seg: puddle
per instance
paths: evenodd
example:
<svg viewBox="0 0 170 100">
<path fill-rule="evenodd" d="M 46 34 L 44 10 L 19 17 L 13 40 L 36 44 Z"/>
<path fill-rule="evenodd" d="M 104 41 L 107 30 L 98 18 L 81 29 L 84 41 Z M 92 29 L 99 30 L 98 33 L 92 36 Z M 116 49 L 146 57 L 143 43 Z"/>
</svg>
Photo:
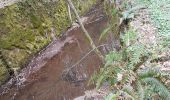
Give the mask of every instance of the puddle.
<svg viewBox="0 0 170 100">
<path fill-rule="evenodd" d="M 66 74 L 66 70 L 71 67 L 85 55 L 91 50 L 87 40 L 84 35 L 80 28 L 75 26 L 74 28 L 70 28 L 60 39 L 54 41 L 45 48 L 34 57 L 27 66 L 27 67 L 22 70 L 17 76 L 17 81 L 13 81 L 13 79 L 0 88 L 1 92 L 5 92 L 0 96 L 0 100 L 71 100 L 76 97 L 84 94 L 84 91 L 92 88 L 95 86 L 87 86 L 88 80 L 95 70 L 96 71 L 102 64 L 102 62 L 94 52 L 92 52 L 84 59 Z M 85 25 L 86 28 L 95 42 L 97 46 L 104 44 L 108 44 L 110 39 L 106 39 L 109 40 L 99 43 L 98 40 L 101 32 L 106 28 L 107 24 L 107 18 L 102 14 L 101 9 L 95 9 L 94 13 L 88 15 L 89 17 Z M 108 47 L 100 46 L 100 50 L 105 53 L 108 51 Z M 6 92 L 4 87 L 6 87 L 7 93 Z M 11 83 L 15 83 L 12 86 Z"/>
</svg>

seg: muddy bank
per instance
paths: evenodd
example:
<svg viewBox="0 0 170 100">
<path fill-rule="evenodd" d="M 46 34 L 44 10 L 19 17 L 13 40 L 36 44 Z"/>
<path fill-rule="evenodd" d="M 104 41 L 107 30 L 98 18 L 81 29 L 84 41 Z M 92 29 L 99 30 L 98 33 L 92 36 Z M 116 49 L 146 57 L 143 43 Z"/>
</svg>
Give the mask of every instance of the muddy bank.
<svg viewBox="0 0 170 100">
<path fill-rule="evenodd" d="M 22 70 L 16 78 L 13 85 L 10 84 L 2 86 L 1 92 L 6 92 L 4 87 L 8 85 L 7 92 L 0 96 L 0 99 L 5 100 L 12 100 L 10 99 L 19 100 L 69 100 L 81 95 L 85 92 L 83 91 L 89 89 L 93 86 L 87 86 L 88 78 L 89 80 L 90 75 L 100 67 L 102 63 L 99 59 L 94 52 L 90 53 L 82 62 L 75 67 L 66 74 L 64 72 L 78 61 L 86 54 L 91 50 L 90 45 L 89 47 L 88 41 L 85 37 L 79 26 L 75 25 L 74 28 L 72 27 L 63 35 L 61 39 L 58 39 L 54 41 L 37 55 L 37 57 L 33 58 L 26 68 Z M 88 17 L 84 17 L 85 19 L 85 26 L 88 31 L 95 42 L 96 46 L 103 44 L 109 44 L 110 37 L 108 37 L 108 41 L 104 41 L 100 43 L 98 40 L 100 35 L 107 25 L 107 19 L 102 12 L 101 9 L 95 9 L 88 13 Z M 105 53 L 111 48 L 108 47 L 103 47 L 101 46 L 100 50 Z M 8 83 L 12 82 L 12 78 L 11 80 Z"/>
</svg>

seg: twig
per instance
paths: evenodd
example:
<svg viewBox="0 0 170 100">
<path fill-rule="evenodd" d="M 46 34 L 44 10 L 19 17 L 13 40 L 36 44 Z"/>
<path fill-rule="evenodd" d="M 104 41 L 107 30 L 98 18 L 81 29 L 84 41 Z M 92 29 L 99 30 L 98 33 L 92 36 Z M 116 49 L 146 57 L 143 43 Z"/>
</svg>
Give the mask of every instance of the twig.
<svg viewBox="0 0 170 100">
<path fill-rule="evenodd" d="M 109 44 L 102 44 L 104 45 L 100 45 L 95 48 L 94 48 L 87 53 L 85 54 L 87 55 L 85 55 L 78 61 L 76 63 L 66 70 L 66 74 L 73 68 L 77 66 L 79 64 L 91 53 L 96 49 L 107 45 Z"/>
<path fill-rule="evenodd" d="M 70 5 L 68 3 L 68 11 L 70 22 L 73 23 L 71 12 Z"/>
<path fill-rule="evenodd" d="M 91 37 L 85 28 L 80 18 L 78 13 L 71 0 L 66 0 L 68 3 L 70 7 L 73 11 L 77 18 L 79 24 L 82 30 L 85 34 L 85 35 L 89 41 L 90 42 L 90 46 L 94 49 L 96 53 L 102 60 L 103 62 L 104 60 L 104 58 L 100 51 L 97 49 Z"/>
</svg>

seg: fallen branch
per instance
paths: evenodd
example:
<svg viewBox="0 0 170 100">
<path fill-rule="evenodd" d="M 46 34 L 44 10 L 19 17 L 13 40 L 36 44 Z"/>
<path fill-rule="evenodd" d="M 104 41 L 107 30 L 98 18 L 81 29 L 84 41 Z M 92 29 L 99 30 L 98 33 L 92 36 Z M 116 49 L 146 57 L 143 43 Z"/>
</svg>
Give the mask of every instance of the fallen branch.
<svg viewBox="0 0 170 100">
<path fill-rule="evenodd" d="M 96 53 L 102 60 L 104 63 L 104 58 L 100 51 L 97 49 L 91 37 L 85 28 L 80 18 L 78 13 L 71 0 L 66 0 L 68 3 L 70 7 L 76 16 L 79 24 L 82 30 L 90 43 L 90 46 L 94 49 Z"/>
<path fill-rule="evenodd" d="M 71 12 L 70 5 L 68 3 L 68 11 L 70 22 L 73 23 Z"/>
<path fill-rule="evenodd" d="M 102 44 L 104 45 L 100 45 L 95 48 L 94 48 L 87 53 L 78 61 L 73 65 L 64 71 L 62 72 L 66 75 L 67 75 L 69 71 L 75 67 L 79 64 L 91 53 L 96 49 L 97 49 L 104 46 L 109 45 L 107 44 Z"/>
</svg>

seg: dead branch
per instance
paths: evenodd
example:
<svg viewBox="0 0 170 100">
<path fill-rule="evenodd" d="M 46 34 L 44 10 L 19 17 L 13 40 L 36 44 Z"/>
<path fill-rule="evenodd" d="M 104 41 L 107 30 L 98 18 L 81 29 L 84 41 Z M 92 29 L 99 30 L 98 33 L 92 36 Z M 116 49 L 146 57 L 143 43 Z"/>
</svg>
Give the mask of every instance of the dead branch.
<svg viewBox="0 0 170 100">
<path fill-rule="evenodd" d="M 63 74 L 67 75 L 69 72 L 71 70 L 81 63 L 86 57 L 94 51 L 96 50 L 94 49 L 97 49 L 101 47 L 103 47 L 109 44 L 102 44 L 104 45 L 100 45 L 95 48 L 94 48 L 87 53 L 78 61 L 73 65 L 67 69 L 63 71 Z"/>
<path fill-rule="evenodd" d="M 103 62 L 104 60 L 104 58 L 100 51 L 97 49 L 91 37 L 85 28 L 82 22 L 76 9 L 71 0 L 66 0 L 68 3 L 73 12 L 76 16 L 79 24 L 82 30 L 89 41 L 90 42 L 90 46 L 94 49 L 96 53 L 102 60 Z"/>
<path fill-rule="evenodd" d="M 70 22 L 73 23 L 71 12 L 70 5 L 68 3 L 68 11 Z"/>
</svg>

